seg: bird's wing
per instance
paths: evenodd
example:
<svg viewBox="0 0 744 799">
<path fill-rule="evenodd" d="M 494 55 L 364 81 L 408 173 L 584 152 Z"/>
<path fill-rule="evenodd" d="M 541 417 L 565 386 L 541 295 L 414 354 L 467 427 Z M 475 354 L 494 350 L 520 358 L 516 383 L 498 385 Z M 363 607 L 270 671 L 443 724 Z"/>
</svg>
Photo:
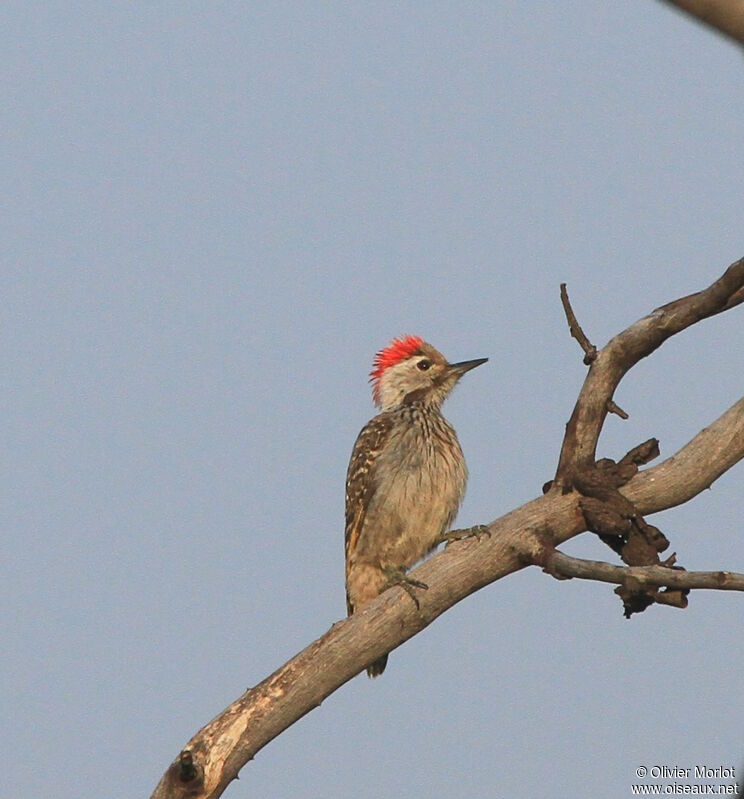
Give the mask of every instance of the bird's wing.
<svg viewBox="0 0 744 799">
<path fill-rule="evenodd" d="M 393 420 L 390 414 L 382 413 L 372 419 L 360 432 L 354 446 L 348 467 L 346 483 L 346 510 L 345 543 L 346 575 L 348 581 L 350 560 L 356 550 L 367 510 L 377 487 L 374 473 L 377 458 L 383 449 L 392 429 Z M 352 610 L 347 590 L 347 610 L 350 615 Z"/>
</svg>

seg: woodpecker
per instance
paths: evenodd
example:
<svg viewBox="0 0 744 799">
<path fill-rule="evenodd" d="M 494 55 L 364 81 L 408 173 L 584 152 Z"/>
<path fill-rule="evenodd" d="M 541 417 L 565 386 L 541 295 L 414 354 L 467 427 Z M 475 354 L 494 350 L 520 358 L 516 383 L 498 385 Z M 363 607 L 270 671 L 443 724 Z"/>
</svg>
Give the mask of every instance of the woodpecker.
<svg viewBox="0 0 744 799">
<path fill-rule="evenodd" d="M 370 378 L 374 403 L 381 412 L 368 422 L 357 437 L 347 470 L 345 544 L 346 566 L 346 595 L 348 616 L 358 611 L 392 584 L 401 584 L 415 598 L 411 586 L 427 587 L 405 576 L 406 570 L 435 548 L 454 520 L 464 495 L 468 473 L 464 457 L 454 429 L 440 412 L 441 405 L 464 374 L 489 360 L 484 358 L 450 364 L 442 354 L 417 335 L 395 339 L 375 356 Z M 386 655 L 367 666 L 369 677 L 381 675 L 388 661 Z"/>
</svg>

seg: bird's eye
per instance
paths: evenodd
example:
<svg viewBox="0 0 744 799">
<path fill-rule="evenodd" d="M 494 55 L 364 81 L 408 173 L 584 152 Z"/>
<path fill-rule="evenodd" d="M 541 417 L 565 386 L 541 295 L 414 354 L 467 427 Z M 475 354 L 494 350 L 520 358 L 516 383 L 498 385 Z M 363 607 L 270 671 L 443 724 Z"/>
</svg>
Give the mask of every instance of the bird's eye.
<svg viewBox="0 0 744 799">
<path fill-rule="evenodd" d="M 417 363 L 417 368 L 422 371 L 425 371 L 429 369 L 431 365 L 430 361 L 426 359 L 423 359 Z"/>
</svg>

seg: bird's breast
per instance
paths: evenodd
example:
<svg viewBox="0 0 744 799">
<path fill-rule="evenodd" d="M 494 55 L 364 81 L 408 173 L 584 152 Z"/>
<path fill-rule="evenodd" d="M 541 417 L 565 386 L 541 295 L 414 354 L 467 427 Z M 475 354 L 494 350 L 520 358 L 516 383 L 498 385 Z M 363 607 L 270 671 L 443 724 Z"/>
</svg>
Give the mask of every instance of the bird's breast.
<svg viewBox="0 0 744 799">
<path fill-rule="evenodd" d="M 383 559 L 397 565 L 409 566 L 426 555 L 434 546 L 437 538 L 451 526 L 464 495 L 467 478 L 465 461 L 455 431 L 441 418 L 427 424 L 412 425 L 400 431 L 387 450 L 385 461 L 379 464 L 378 476 L 379 482 L 368 518 L 375 531 L 369 530 L 378 539 Z"/>
</svg>

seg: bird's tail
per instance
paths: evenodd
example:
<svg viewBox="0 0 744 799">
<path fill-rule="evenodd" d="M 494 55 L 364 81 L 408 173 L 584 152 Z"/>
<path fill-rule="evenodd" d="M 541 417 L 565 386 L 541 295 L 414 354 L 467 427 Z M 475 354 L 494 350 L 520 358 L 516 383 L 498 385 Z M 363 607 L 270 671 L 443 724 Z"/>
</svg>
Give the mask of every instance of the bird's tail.
<svg viewBox="0 0 744 799">
<path fill-rule="evenodd" d="M 367 667 L 367 673 L 370 678 L 373 678 L 381 675 L 385 670 L 388 658 L 387 654 L 380 658 L 375 661 Z"/>
</svg>

